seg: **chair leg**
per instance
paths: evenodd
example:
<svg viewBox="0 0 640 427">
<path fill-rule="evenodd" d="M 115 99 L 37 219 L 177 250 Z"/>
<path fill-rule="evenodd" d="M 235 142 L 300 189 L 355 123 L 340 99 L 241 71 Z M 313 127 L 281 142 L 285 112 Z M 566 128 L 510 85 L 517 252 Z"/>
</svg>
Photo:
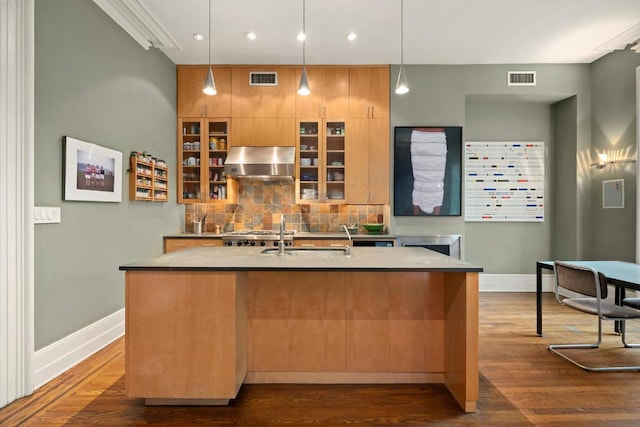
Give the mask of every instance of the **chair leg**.
<svg viewBox="0 0 640 427">
<path fill-rule="evenodd" d="M 638 348 L 640 347 L 640 343 L 627 343 L 626 340 L 626 322 L 624 321 L 620 321 L 620 328 L 622 340 L 623 345 L 627 348 Z"/>
<path fill-rule="evenodd" d="M 572 358 L 558 351 L 560 349 L 595 349 L 599 348 L 602 341 L 602 322 L 600 318 L 598 320 L 598 340 L 592 344 L 552 344 L 548 346 L 548 349 L 555 354 L 561 357 L 575 365 L 587 371 L 594 372 L 619 371 L 633 371 L 640 370 L 640 366 L 612 366 L 596 367 L 584 365 Z M 627 344 L 625 341 L 625 323 L 623 320 L 620 325 L 622 334 L 622 340 L 625 347 L 640 347 L 640 344 Z"/>
</svg>

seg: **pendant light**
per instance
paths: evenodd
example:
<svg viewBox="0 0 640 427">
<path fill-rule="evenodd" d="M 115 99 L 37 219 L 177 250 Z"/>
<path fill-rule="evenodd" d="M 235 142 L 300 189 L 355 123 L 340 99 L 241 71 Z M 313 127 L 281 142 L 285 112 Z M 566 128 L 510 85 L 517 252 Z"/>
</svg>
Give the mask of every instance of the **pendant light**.
<svg viewBox="0 0 640 427">
<path fill-rule="evenodd" d="M 209 39 L 208 56 L 209 60 L 208 62 L 209 66 L 203 90 L 204 93 L 208 95 L 216 95 L 217 93 L 212 70 L 211 61 L 211 6 L 212 0 L 209 0 L 209 15 L 208 19 L 209 27 Z"/>
<path fill-rule="evenodd" d="M 395 93 L 400 95 L 408 93 L 409 89 L 406 77 L 406 73 L 404 67 L 404 41 L 403 18 L 403 8 L 404 0 L 401 0 L 401 63 L 396 86 Z"/>
<path fill-rule="evenodd" d="M 310 90 L 307 76 L 306 67 L 306 54 L 305 50 L 306 38 L 305 17 L 306 7 L 306 0 L 303 0 L 303 23 L 302 34 L 304 35 L 303 44 L 303 62 L 302 73 L 298 90 L 298 94 L 305 96 L 310 94 Z"/>
</svg>

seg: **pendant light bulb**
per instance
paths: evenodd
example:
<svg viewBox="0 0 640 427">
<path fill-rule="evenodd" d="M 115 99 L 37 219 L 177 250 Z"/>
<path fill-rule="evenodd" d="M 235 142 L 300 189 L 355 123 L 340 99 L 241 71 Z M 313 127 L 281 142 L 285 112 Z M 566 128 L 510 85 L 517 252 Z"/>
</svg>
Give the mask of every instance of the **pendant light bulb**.
<svg viewBox="0 0 640 427">
<path fill-rule="evenodd" d="M 209 13 L 208 20 L 209 28 L 208 51 L 209 66 L 204 86 L 203 91 L 206 95 L 216 95 L 217 93 L 211 65 L 211 6 L 212 0 L 209 0 Z"/>
<path fill-rule="evenodd" d="M 299 86 L 298 89 L 298 94 L 304 96 L 306 96 L 310 94 L 310 92 L 307 75 L 306 68 L 303 68 Z"/>
<path fill-rule="evenodd" d="M 400 95 L 405 94 L 409 92 L 409 89 L 404 68 L 404 65 L 400 65 L 400 70 L 398 76 L 395 92 L 395 93 Z"/>
<path fill-rule="evenodd" d="M 211 66 L 209 66 L 209 67 L 206 78 L 204 87 L 203 92 L 208 95 L 216 95 L 217 93 L 215 83 L 213 78 L 213 74 Z"/>
<path fill-rule="evenodd" d="M 306 54 L 305 50 L 306 42 L 305 13 L 306 9 L 306 0 L 303 0 L 303 28 L 302 33 L 305 37 L 302 41 L 303 45 L 303 52 L 302 73 L 298 89 L 298 94 L 304 96 L 311 94 L 306 70 L 306 57 L 305 59 Z"/>
</svg>

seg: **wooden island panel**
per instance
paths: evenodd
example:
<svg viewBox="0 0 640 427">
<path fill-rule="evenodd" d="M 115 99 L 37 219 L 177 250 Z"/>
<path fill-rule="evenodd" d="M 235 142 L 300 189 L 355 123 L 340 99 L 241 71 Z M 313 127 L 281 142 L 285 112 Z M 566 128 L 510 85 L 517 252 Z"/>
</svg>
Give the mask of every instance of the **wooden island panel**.
<svg viewBox="0 0 640 427">
<path fill-rule="evenodd" d="M 267 372 L 317 372 L 344 371 L 345 336 L 344 331 L 344 279 L 345 273 L 341 272 L 249 272 L 248 306 L 249 328 L 249 365 L 248 369 L 254 376 L 269 376 Z"/>
<path fill-rule="evenodd" d="M 223 272 L 127 272 L 126 297 L 126 392 L 128 397 L 145 397 L 148 404 L 168 404 L 174 399 L 180 399 L 180 404 L 221 404 L 236 396 L 246 374 L 246 298 L 245 273 Z"/>
<path fill-rule="evenodd" d="M 369 272 L 356 272 L 349 275 L 346 297 L 347 370 L 358 372 L 377 372 L 440 373 L 444 372 L 444 282 L 442 273 L 424 272 L 395 272 L 391 273 Z"/>
</svg>

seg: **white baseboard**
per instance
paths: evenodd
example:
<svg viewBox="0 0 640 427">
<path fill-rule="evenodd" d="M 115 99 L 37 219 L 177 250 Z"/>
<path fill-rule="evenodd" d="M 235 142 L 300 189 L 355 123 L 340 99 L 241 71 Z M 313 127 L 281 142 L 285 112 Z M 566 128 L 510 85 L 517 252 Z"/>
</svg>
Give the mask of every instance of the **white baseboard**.
<svg viewBox="0 0 640 427">
<path fill-rule="evenodd" d="M 490 274 L 480 273 L 479 278 L 479 288 L 480 292 L 536 292 L 536 274 Z M 553 292 L 554 288 L 554 279 L 552 274 L 542 274 L 542 288 L 543 292 Z"/>
<path fill-rule="evenodd" d="M 125 334 L 125 310 L 124 308 L 96 322 L 54 343 L 35 352 L 34 357 L 34 384 L 36 389 L 58 376 Z"/>
</svg>

